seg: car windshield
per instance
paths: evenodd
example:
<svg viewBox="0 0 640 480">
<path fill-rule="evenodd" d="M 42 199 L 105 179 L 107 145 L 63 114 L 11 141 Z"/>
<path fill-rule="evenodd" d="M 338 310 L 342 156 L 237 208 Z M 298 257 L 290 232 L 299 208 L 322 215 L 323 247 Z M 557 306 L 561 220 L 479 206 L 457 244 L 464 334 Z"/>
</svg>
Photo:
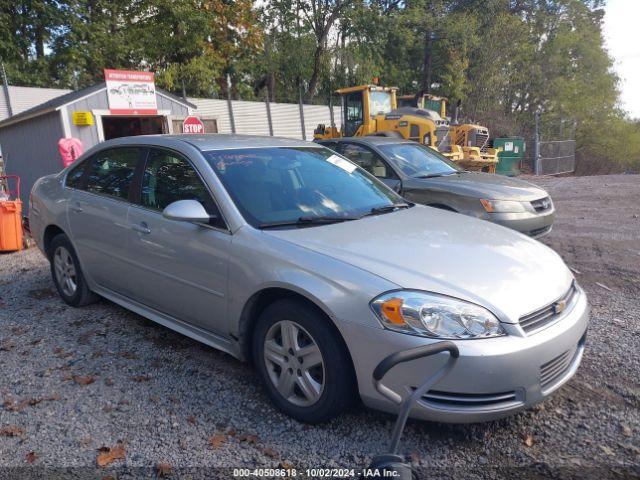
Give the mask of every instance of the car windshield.
<svg viewBox="0 0 640 480">
<path fill-rule="evenodd" d="M 449 175 L 461 171 L 459 167 L 434 150 L 417 143 L 396 143 L 392 144 L 380 145 L 379 148 L 389 160 L 393 162 L 402 172 L 411 177 L 420 178 Z"/>
<path fill-rule="evenodd" d="M 388 207 L 404 203 L 401 197 L 375 178 L 353 163 L 325 148 L 311 147 L 275 147 L 212 151 L 204 152 L 205 157 L 220 179 L 246 220 L 252 225 L 259 228 L 268 225 L 294 223 L 304 220 L 307 224 L 334 219 L 351 220 Z"/>
</svg>

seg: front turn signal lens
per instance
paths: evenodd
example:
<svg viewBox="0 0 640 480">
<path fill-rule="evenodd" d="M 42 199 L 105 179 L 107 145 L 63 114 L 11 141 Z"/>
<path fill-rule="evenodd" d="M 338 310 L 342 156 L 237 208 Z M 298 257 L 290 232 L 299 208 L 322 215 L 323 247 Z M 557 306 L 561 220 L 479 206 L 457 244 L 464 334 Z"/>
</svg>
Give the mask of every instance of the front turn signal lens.
<svg viewBox="0 0 640 480">
<path fill-rule="evenodd" d="M 489 213 L 493 213 L 494 211 L 491 201 L 485 199 L 481 199 L 480 201 L 485 210 Z"/>
<path fill-rule="evenodd" d="M 397 325 L 404 325 L 405 322 L 402 316 L 402 308 L 403 300 L 400 298 L 391 298 L 381 303 L 381 312 L 390 323 Z"/>
</svg>

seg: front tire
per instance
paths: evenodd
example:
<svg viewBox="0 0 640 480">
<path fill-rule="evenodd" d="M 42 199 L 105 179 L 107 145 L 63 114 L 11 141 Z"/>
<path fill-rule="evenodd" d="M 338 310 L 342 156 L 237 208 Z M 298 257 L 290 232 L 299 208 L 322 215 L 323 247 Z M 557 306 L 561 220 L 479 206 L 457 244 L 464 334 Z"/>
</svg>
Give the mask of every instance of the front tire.
<svg viewBox="0 0 640 480">
<path fill-rule="evenodd" d="M 271 399 L 278 409 L 299 421 L 314 424 L 326 421 L 343 412 L 357 397 L 357 393 L 351 360 L 341 339 L 324 315 L 303 302 L 293 299 L 284 299 L 276 302 L 265 309 L 259 318 L 253 335 L 252 350 L 255 366 Z"/>
<path fill-rule="evenodd" d="M 76 307 L 83 306 L 95 302 L 99 297 L 90 290 L 80 266 L 79 260 L 69 239 L 65 234 L 59 234 L 52 239 L 49 249 L 50 257 L 51 274 L 53 281 L 60 296 L 68 305 Z"/>
</svg>

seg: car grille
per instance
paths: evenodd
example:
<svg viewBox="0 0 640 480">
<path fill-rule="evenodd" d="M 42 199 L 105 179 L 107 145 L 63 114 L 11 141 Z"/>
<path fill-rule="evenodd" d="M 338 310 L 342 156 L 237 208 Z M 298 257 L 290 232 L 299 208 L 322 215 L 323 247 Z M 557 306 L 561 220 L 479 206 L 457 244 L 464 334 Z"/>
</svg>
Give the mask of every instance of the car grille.
<svg viewBox="0 0 640 480">
<path fill-rule="evenodd" d="M 472 410 L 484 410 L 497 407 L 506 408 L 519 405 L 522 402 L 515 391 L 486 394 L 456 393 L 431 390 L 422 397 L 422 401 L 432 407 L 439 408 L 448 408 Z"/>
<path fill-rule="evenodd" d="M 550 198 L 549 197 L 545 197 L 543 198 L 531 201 L 531 204 L 534 209 L 537 213 L 541 213 L 551 209 L 552 207 L 552 203 Z"/>
<path fill-rule="evenodd" d="M 525 333 L 529 334 L 551 324 L 557 320 L 563 312 L 570 308 L 576 298 L 577 288 L 574 281 L 571 286 L 564 296 L 551 304 L 524 316 L 520 318 L 519 323 Z"/>
<path fill-rule="evenodd" d="M 486 152 L 488 144 L 489 135 L 484 133 L 476 132 L 475 139 L 475 145 L 476 147 L 480 147 L 480 151 L 484 153 Z"/>
<path fill-rule="evenodd" d="M 544 227 L 532 230 L 528 233 L 533 237 L 541 235 L 548 232 L 552 229 L 552 226 L 550 225 Z"/>
<path fill-rule="evenodd" d="M 547 390 L 561 380 L 568 370 L 573 362 L 576 351 L 575 347 L 574 349 L 565 352 L 544 364 L 540 368 L 540 382 L 542 390 Z"/>
</svg>

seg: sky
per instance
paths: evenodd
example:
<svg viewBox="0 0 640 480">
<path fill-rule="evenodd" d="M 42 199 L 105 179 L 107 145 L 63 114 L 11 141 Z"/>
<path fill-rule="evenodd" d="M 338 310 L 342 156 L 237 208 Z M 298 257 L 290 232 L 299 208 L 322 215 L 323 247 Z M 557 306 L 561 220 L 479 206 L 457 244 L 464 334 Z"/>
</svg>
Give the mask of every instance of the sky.
<svg viewBox="0 0 640 480">
<path fill-rule="evenodd" d="M 632 118 L 640 118 L 640 43 L 637 38 L 638 26 L 638 20 L 640 20 L 640 0 L 608 0 L 605 8 L 604 35 L 607 48 L 614 61 L 614 68 L 621 80 L 620 84 L 622 105 Z"/>
</svg>

